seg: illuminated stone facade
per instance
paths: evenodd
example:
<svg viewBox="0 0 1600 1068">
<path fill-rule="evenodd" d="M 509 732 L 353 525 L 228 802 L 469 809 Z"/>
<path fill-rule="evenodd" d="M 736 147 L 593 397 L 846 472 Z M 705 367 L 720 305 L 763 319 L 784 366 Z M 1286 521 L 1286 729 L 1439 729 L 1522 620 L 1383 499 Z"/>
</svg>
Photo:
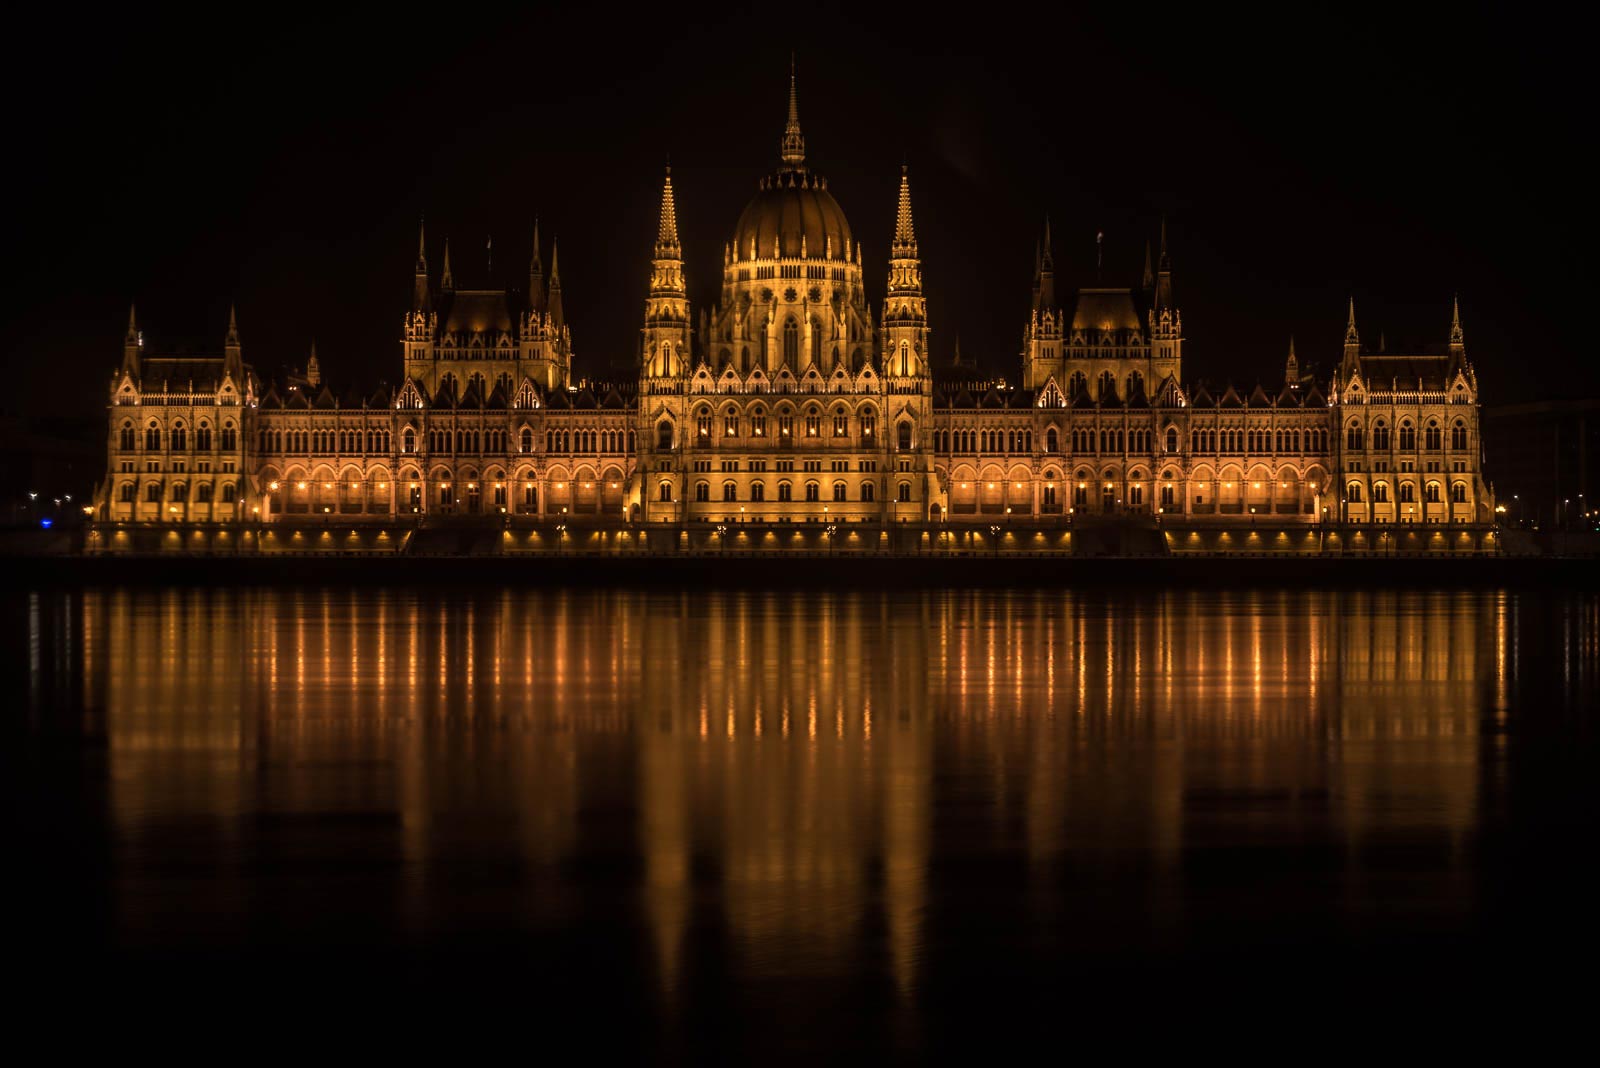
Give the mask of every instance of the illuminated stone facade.
<svg viewBox="0 0 1600 1068">
<path fill-rule="evenodd" d="M 1048 227 L 1040 248 L 1018 379 L 980 380 L 962 360 L 936 384 L 908 175 L 902 169 L 884 302 L 875 321 L 866 298 L 862 249 L 822 176 L 808 167 L 792 81 L 778 169 L 762 181 L 723 250 L 723 282 L 716 307 L 691 314 L 670 171 L 664 183 L 635 380 L 607 386 L 576 378 L 555 249 L 545 278 L 537 234 L 526 290 L 456 288 L 447 246 L 436 287 L 422 243 L 402 335 L 404 384 L 363 398 L 337 397 L 323 384 L 316 356 L 293 382 L 262 383 L 244 362 L 232 317 L 221 358 L 148 358 L 131 315 L 122 367 L 110 384 L 108 475 L 94 507 L 99 524 L 233 525 L 414 520 L 480 516 L 508 523 L 665 524 L 1059 524 L 1132 516 L 1200 526 L 1233 522 L 1492 525 L 1495 504 L 1481 471 L 1477 384 L 1456 313 L 1444 351 L 1428 355 L 1365 352 L 1351 303 L 1342 360 L 1331 378 L 1302 374 L 1291 343 L 1281 389 L 1213 390 L 1183 379 L 1183 334 L 1165 233 L 1138 286 L 1085 288 L 1058 304 Z"/>
</svg>

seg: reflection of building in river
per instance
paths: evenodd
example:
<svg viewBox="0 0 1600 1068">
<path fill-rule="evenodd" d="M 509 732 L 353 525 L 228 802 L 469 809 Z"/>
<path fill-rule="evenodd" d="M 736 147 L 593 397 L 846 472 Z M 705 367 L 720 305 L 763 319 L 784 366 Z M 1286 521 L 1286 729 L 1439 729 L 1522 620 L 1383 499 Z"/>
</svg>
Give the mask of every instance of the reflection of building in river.
<svg viewBox="0 0 1600 1068">
<path fill-rule="evenodd" d="M 273 820 L 359 818 L 409 874 L 394 907 L 419 930 L 438 924 L 451 874 L 460 864 L 511 864 L 554 873 L 518 905 L 530 925 L 555 924 L 584 906 L 559 873 L 580 858 L 637 850 L 639 895 L 668 988 L 680 973 L 695 908 L 714 900 L 748 973 L 828 974 L 859 965 L 868 930 L 886 931 L 881 965 L 904 990 L 916 985 L 930 861 L 973 818 L 992 826 L 997 849 L 1014 840 L 1049 908 L 1049 881 L 1063 864 L 1137 850 L 1158 871 L 1179 872 L 1192 839 L 1227 834 L 1238 819 L 1292 834 L 1326 819 L 1352 846 L 1401 824 L 1459 837 L 1477 819 L 1482 709 L 1503 715 L 1517 651 L 1509 647 L 1503 594 L 1355 592 L 1168 593 L 1120 597 L 1022 592 L 766 596 L 620 592 L 457 595 L 295 590 L 88 591 L 82 595 L 83 707 L 103 710 L 116 832 L 134 839 L 179 824 L 207 826 L 218 847 L 247 855 Z"/>
</svg>

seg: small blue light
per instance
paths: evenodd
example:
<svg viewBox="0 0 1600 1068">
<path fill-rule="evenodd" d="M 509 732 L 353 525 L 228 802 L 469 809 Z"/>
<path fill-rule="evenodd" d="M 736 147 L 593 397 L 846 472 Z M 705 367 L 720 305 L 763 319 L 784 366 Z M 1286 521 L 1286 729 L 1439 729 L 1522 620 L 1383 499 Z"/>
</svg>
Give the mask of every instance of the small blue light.
<svg viewBox="0 0 1600 1068">
<path fill-rule="evenodd" d="M 40 523 L 41 527 L 45 529 L 50 529 L 53 525 L 53 519 L 49 518 L 41 518 Z"/>
</svg>

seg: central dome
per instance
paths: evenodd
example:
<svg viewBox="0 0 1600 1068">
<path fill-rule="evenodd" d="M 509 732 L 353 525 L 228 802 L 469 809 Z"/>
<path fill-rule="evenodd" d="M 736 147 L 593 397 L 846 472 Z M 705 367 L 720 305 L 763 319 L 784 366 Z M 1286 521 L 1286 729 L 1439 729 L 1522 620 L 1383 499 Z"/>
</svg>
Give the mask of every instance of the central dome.
<svg viewBox="0 0 1600 1068">
<path fill-rule="evenodd" d="M 851 233 L 843 212 L 827 188 L 825 179 L 800 167 L 784 169 L 762 180 L 759 191 L 743 210 L 734 233 L 733 246 L 735 259 L 848 259 L 851 248 Z"/>
</svg>

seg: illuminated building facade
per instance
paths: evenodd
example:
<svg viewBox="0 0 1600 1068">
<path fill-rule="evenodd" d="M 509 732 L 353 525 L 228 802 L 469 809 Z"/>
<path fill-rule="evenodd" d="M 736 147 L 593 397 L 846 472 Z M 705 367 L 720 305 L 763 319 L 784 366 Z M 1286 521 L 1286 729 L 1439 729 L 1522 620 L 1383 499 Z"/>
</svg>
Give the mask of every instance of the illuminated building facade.
<svg viewBox="0 0 1600 1068">
<path fill-rule="evenodd" d="M 778 168 L 761 181 L 724 248 L 720 298 L 696 317 L 690 307 L 670 170 L 664 182 L 635 380 L 606 386 L 575 377 L 555 248 L 546 279 L 536 234 L 526 290 L 457 288 L 447 246 L 436 285 L 421 242 L 402 334 L 404 381 L 369 397 L 337 397 L 324 385 L 315 353 L 299 380 L 265 384 L 245 364 L 232 318 L 221 358 L 148 358 L 131 315 L 123 362 L 110 387 L 107 476 L 93 508 L 99 524 L 261 525 L 486 517 L 513 525 L 572 521 L 599 526 L 845 523 L 980 526 L 1141 517 L 1201 527 L 1268 519 L 1276 524 L 1494 524 L 1494 498 L 1482 475 L 1477 384 L 1456 313 L 1440 354 L 1371 353 L 1362 347 L 1351 302 L 1342 359 L 1331 378 L 1302 374 L 1291 343 L 1281 388 L 1213 391 L 1183 379 L 1183 332 L 1165 233 L 1137 286 L 1084 288 L 1058 301 L 1048 227 L 1039 251 L 1018 381 L 982 380 L 958 355 L 953 375 L 936 384 L 930 361 L 930 326 L 908 176 L 901 170 L 884 304 L 875 320 L 866 298 L 862 249 L 824 177 L 808 167 L 793 82 Z"/>
</svg>

